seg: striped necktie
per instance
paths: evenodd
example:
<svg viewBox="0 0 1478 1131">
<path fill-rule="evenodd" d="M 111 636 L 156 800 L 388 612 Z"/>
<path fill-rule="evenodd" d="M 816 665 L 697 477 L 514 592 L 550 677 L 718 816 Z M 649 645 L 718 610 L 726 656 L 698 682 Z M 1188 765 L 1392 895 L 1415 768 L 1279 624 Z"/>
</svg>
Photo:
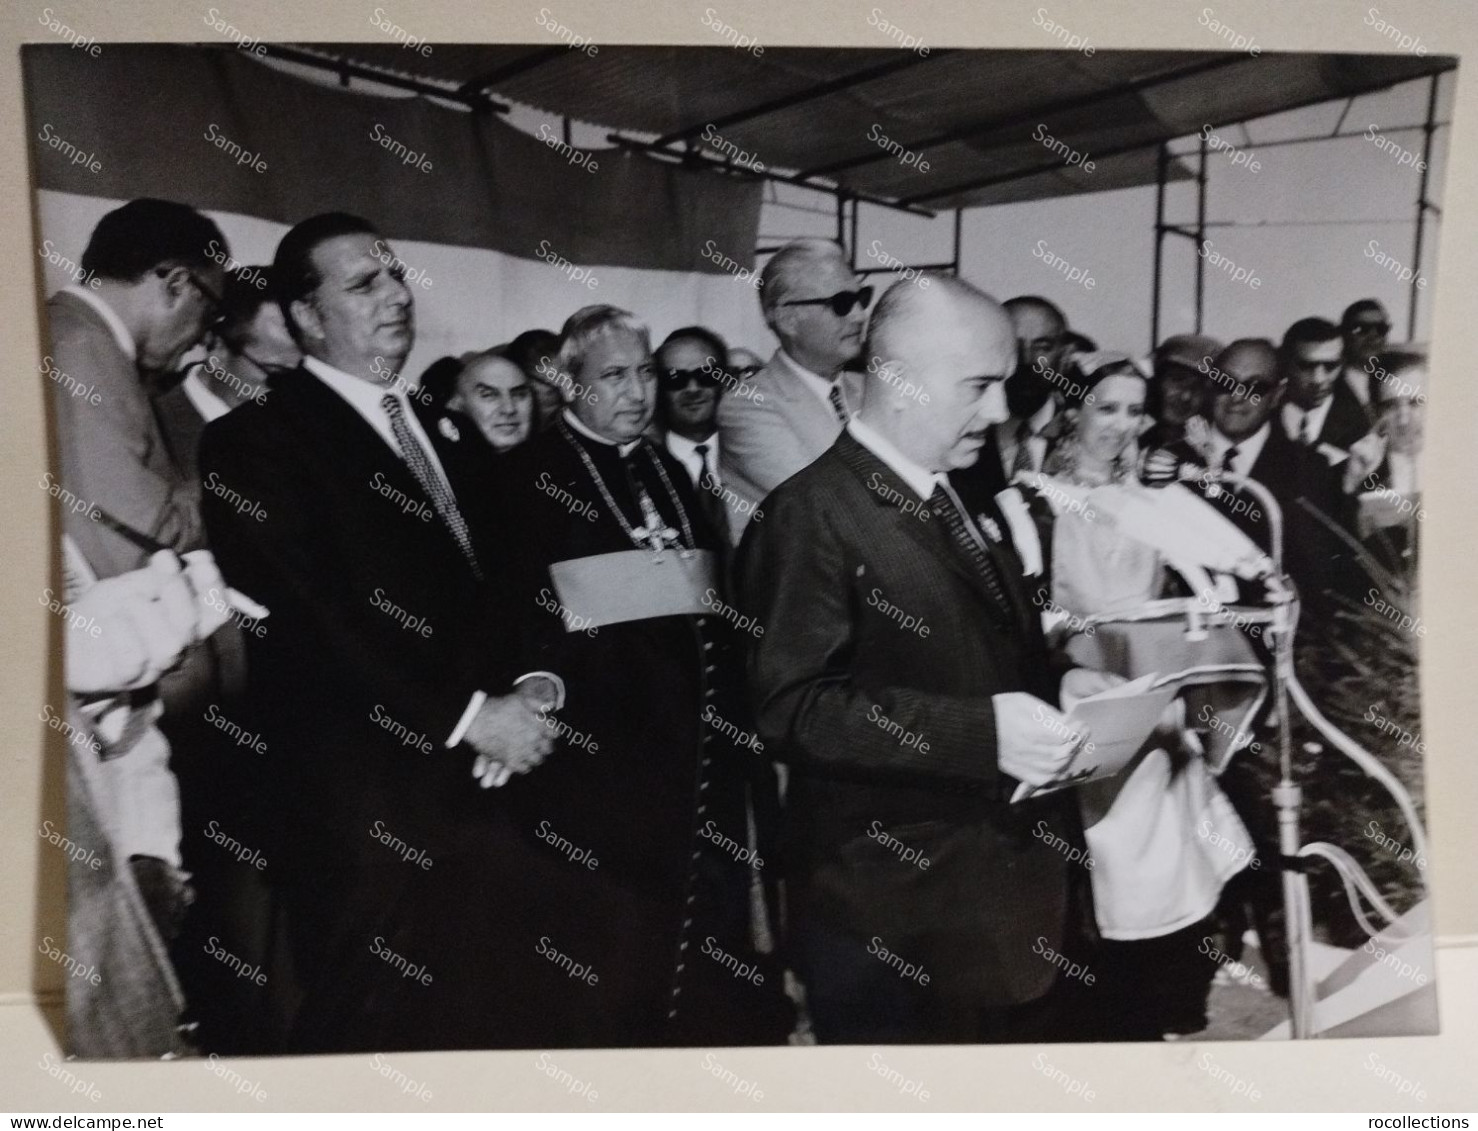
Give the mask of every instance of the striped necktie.
<svg viewBox="0 0 1478 1131">
<path fill-rule="evenodd" d="M 403 406 L 395 396 L 388 394 L 382 398 L 381 406 L 389 418 L 393 435 L 400 450 L 403 460 L 435 507 L 443 522 L 456 541 L 478 581 L 484 579 L 473 548 L 469 530 L 453 494 L 431 463 L 426 451 L 413 434 L 405 418 Z"/>
<path fill-rule="evenodd" d="M 994 560 L 985 547 L 983 538 L 969 529 L 965 515 L 946 486 L 941 481 L 928 499 L 930 511 L 942 520 L 956 549 L 982 580 L 992 599 L 1007 618 L 1008 623 L 1015 623 L 1017 619 L 1015 606 L 1007 595 L 1001 574 Z"/>
<path fill-rule="evenodd" d="M 1030 442 L 1035 435 L 1028 421 L 1024 420 L 1019 423 L 1016 435 L 1017 444 L 1012 465 L 1012 474 L 1020 472 L 1031 472 L 1035 470 L 1033 454 L 1031 449 Z"/>
<path fill-rule="evenodd" d="M 844 425 L 848 423 L 849 416 L 838 379 L 831 384 L 828 394 L 828 399 L 838 420 Z"/>
<path fill-rule="evenodd" d="M 693 448 L 700 460 L 701 470 L 696 482 L 701 509 L 721 544 L 728 545 L 728 510 L 722 499 L 722 488 L 715 475 L 709 458 L 710 450 L 708 443 L 700 443 Z"/>
</svg>

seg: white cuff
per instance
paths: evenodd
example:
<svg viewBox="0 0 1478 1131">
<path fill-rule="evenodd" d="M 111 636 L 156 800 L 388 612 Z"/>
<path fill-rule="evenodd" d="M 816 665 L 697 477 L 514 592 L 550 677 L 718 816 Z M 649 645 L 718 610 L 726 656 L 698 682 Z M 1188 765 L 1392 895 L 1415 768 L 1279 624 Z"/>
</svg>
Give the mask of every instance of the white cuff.
<svg viewBox="0 0 1478 1131">
<path fill-rule="evenodd" d="M 482 691 L 475 691 L 471 697 L 456 726 L 444 745 L 448 748 L 455 747 L 460 743 L 473 719 L 480 710 L 487 699 L 486 693 Z"/>
<path fill-rule="evenodd" d="M 473 693 L 456 726 L 444 745 L 448 748 L 455 747 L 461 742 L 473 719 L 489 697 L 482 690 Z M 558 710 L 563 708 L 566 696 L 566 689 L 563 680 L 557 674 L 546 671 L 535 671 L 523 674 L 512 682 L 514 687 L 527 680 L 540 677 L 549 679 L 556 687 L 556 701 L 552 709 Z"/>
</svg>

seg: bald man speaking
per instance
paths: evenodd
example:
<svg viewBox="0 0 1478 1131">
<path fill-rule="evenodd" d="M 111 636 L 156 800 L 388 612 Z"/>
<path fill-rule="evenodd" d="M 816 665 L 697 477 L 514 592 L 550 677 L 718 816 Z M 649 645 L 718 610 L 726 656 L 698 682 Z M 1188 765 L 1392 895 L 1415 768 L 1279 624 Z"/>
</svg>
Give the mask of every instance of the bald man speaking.
<svg viewBox="0 0 1478 1131">
<path fill-rule="evenodd" d="M 1052 664 L 1016 559 L 999 539 L 1000 515 L 976 523 L 954 495 L 945 475 L 978 459 L 989 426 L 1007 416 L 1002 380 L 1016 364 L 1016 342 L 1010 321 L 996 301 L 953 277 L 930 276 L 930 288 L 900 281 L 878 303 L 864 348 L 869 370 L 859 410 L 830 449 L 768 496 L 764 521 L 750 524 L 739 553 L 739 590 L 744 612 L 758 618 L 748 677 L 765 749 L 791 767 L 781 865 L 787 884 L 789 961 L 804 982 L 815 1031 L 822 1043 L 976 1042 L 1044 1039 L 1043 1000 L 1053 986 L 1069 903 L 1071 851 L 1082 840 L 1071 790 L 1012 806 L 1016 784 L 1053 781 L 1088 735 L 1073 734 L 1057 707 L 1058 695 L 1082 696 L 1116 683 L 1115 677 Z"/>
</svg>

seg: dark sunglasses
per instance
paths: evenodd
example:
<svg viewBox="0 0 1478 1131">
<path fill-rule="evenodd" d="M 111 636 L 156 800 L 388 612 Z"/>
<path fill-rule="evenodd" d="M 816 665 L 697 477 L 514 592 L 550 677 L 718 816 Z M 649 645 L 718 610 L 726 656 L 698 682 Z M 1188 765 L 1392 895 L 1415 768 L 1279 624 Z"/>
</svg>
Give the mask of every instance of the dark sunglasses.
<svg viewBox="0 0 1478 1131">
<path fill-rule="evenodd" d="M 659 377 L 662 389 L 669 391 L 676 391 L 686 388 L 690 382 L 697 381 L 700 386 L 716 386 L 720 384 L 720 371 L 714 367 L 706 371 L 700 368 L 690 369 L 665 368 L 659 371 Z"/>
<path fill-rule="evenodd" d="M 864 286 L 854 291 L 842 291 L 825 298 L 818 298 L 782 301 L 779 305 L 786 306 L 799 306 L 822 305 L 828 306 L 837 317 L 845 317 L 851 312 L 854 306 L 859 306 L 864 310 L 870 306 L 874 292 L 874 287 Z"/>
<path fill-rule="evenodd" d="M 1357 334 L 1377 334 L 1384 335 L 1389 333 L 1391 326 L 1387 321 L 1377 323 L 1356 323 L 1351 325 L 1350 332 Z"/>
</svg>

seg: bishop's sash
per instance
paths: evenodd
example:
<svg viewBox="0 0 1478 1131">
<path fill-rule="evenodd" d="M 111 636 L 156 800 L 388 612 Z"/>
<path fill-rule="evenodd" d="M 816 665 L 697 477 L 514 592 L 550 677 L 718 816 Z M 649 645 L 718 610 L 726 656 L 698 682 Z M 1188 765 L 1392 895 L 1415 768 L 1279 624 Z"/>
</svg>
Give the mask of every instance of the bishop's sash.
<svg viewBox="0 0 1478 1131">
<path fill-rule="evenodd" d="M 654 552 L 634 549 L 567 560 L 550 564 L 550 576 L 561 606 L 567 631 L 581 631 L 593 627 L 668 616 L 713 614 L 712 595 L 716 587 L 715 557 L 709 550 Z"/>
</svg>

